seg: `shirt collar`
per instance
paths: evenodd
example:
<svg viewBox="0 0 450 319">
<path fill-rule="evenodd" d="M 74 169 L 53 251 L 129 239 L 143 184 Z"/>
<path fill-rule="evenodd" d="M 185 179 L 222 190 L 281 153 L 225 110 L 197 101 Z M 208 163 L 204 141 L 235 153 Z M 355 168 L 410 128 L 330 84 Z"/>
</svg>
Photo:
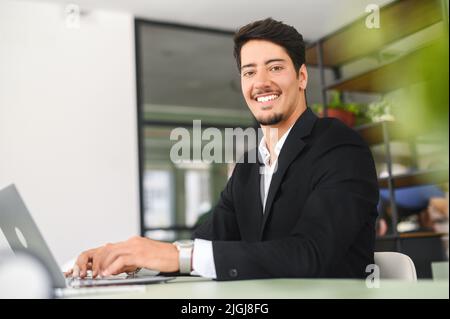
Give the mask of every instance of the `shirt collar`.
<svg viewBox="0 0 450 319">
<path fill-rule="evenodd" d="M 265 137 L 263 136 L 260 142 L 258 149 L 260 155 L 265 165 L 268 166 L 270 165 L 270 153 L 268 149 L 267 149 Z M 291 130 L 293 126 L 291 126 L 283 135 L 277 142 L 274 149 L 277 159 L 279 155 L 287 137 Z"/>
</svg>

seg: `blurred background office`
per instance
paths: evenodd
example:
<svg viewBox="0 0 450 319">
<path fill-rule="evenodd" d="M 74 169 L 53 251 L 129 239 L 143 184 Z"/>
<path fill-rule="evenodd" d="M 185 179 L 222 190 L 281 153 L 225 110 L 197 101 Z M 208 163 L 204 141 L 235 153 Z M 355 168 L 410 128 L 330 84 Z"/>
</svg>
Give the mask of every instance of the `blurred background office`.
<svg viewBox="0 0 450 319">
<path fill-rule="evenodd" d="M 170 139 L 171 130 L 180 126 L 192 132 L 193 120 L 201 120 L 202 128 L 215 127 L 219 129 L 256 127 L 241 95 L 239 76 L 232 53 L 234 31 L 251 21 L 271 17 L 295 26 L 303 35 L 308 45 L 306 54 L 309 76 L 307 103 L 318 115 L 337 117 L 359 132 L 371 146 L 380 180 L 380 192 L 377 250 L 401 251 L 411 256 L 416 263 L 419 277 L 431 277 L 431 262 L 448 260 L 448 1 L 434 0 L 329 0 L 231 1 L 135 0 L 23 1 L 0 0 L 0 188 L 15 183 L 59 263 L 63 264 L 83 250 L 109 242 L 120 241 L 137 234 L 168 241 L 190 237 L 193 227 L 212 210 L 233 168 L 233 163 L 208 163 L 192 155 L 207 143 L 191 144 L 192 153 L 179 165 L 170 160 L 170 149 L 177 142 Z M 0 248 L 8 246 L 0 232 Z"/>
</svg>

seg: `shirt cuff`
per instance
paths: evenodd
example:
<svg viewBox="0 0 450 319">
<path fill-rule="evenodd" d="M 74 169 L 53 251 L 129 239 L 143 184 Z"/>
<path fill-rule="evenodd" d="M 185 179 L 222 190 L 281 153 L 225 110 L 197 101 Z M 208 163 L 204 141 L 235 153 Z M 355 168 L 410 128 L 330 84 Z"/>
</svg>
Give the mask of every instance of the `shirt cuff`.
<svg viewBox="0 0 450 319">
<path fill-rule="evenodd" d="M 194 239 L 193 260 L 193 270 L 192 275 L 199 275 L 203 277 L 211 278 L 212 279 L 216 279 L 216 271 L 215 267 L 213 254 L 212 241 L 205 240 L 201 239 Z"/>
</svg>

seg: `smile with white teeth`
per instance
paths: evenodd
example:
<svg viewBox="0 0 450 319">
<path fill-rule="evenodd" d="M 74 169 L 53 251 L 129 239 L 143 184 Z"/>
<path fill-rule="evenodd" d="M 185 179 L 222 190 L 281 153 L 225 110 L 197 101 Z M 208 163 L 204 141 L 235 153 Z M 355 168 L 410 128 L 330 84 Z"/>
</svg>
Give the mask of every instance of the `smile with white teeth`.
<svg viewBox="0 0 450 319">
<path fill-rule="evenodd" d="M 278 98 L 280 96 L 278 95 L 275 94 L 271 95 L 258 97 L 255 99 L 259 102 L 266 102 L 274 100 Z"/>
</svg>

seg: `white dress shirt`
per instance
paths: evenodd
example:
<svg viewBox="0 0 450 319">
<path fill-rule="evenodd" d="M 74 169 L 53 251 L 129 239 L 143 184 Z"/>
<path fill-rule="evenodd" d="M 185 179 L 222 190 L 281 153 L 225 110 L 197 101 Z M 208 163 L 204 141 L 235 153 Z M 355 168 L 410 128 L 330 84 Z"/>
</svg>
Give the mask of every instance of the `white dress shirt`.
<svg viewBox="0 0 450 319">
<path fill-rule="evenodd" d="M 259 145 L 258 150 L 264 165 L 261 168 L 261 177 L 260 182 L 261 192 L 261 199 L 263 207 L 263 212 L 264 212 L 269 189 L 273 173 L 276 170 L 278 158 L 285 141 L 292 128 L 292 125 L 288 130 L 278 141 L 275 146 L 274 150 L 276 157 L 274 162 L 270 164 L 270 153 L 267 147 L 265 138 L 263 137 Z M 215 279 L 217 278 L 213 254 L 212 241 L 200 239 L 194 239 L 193 260 L 193 270 L 192 275 L 198 275 L 209 278 Z"/>
</svg>

